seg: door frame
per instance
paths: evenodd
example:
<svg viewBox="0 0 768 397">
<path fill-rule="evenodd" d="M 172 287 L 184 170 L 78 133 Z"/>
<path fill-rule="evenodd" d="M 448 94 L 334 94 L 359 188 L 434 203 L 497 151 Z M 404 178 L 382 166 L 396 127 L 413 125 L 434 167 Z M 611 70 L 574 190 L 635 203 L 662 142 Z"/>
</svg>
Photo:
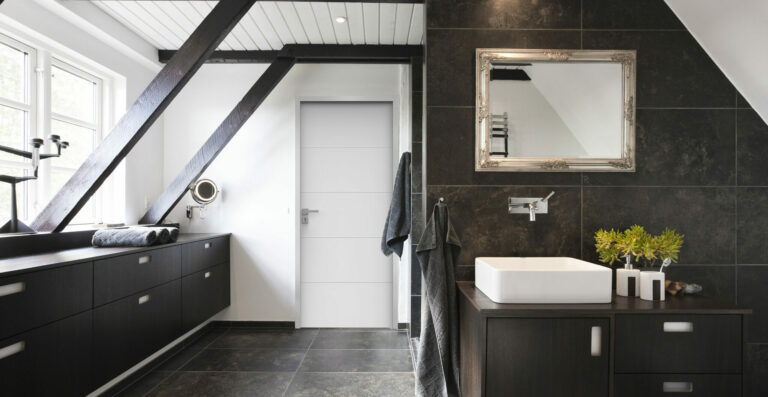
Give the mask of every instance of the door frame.
<svg viewBox="0 0 768 397">
<path fill-rule="evenodd" d="M 301 319 L 301 225 L 300 221 L 301 197 L 301 106 L 303 102 L 351 102 L 356 103 L 369 102 L 392 103 L 392 161 L 393 177 L 391 183 L 395 181 L 400 155 L 400 138 L 401 128 L 399 96 L 303 96 L 296 98 L 295 107 L 294 150 L 295 160 L 294 169 L 295 175 L 293 215 L 294 219 L 294 234 L 295 298 L 295 328 L 302 328 Z M 392 318 L 391 329 L 398 329 L 399 286 L 399 259 L 392 255 Z"/>
</svg>

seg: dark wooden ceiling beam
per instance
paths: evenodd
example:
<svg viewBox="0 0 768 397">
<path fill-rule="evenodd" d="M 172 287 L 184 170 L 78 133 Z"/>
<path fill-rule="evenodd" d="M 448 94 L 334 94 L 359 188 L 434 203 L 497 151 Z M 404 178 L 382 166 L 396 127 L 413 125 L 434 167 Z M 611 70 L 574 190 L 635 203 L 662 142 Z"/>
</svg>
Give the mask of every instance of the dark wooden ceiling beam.
<svg viewBox="0 0 768 397">
<path fill-rule="evenodd" d="M 292 57 L 278 56 L 269 66 L 235 107 L 155 202 L 138 223 L 143 224 L 153 224 L 160 223 L 175 206 L 187 191 L 192 183 L 197 180 L 218 155 L 294 65 L 296 60 Z"/>
<path fill-rule="evenodd" d="M 208 59 L 207 63 L 271 63 L 277 58 L 278 54 L 286 54 L 295 58 L 297 63 L 409 63 L 412 56 L 423 56 L 423 46 L 419 45 L 328 45 L 306 44 L 290 44 L 284 46 L 281 51 L 214 51 Z M 176 52 L 175 50 L 158 50 L 159 61 L 164 63 L 171 59 Z"/>
<path fill-rule="evenodd" d="M 97 148 L 90 155 L 32 223 L 31 227 L 38 232 L 59 232 L 68 224 L 152 125 L 210 55 L 251 7 L 256 0 L 221 0 L 195 30 L 174 56 L 153 80 Z"/>
</svg>

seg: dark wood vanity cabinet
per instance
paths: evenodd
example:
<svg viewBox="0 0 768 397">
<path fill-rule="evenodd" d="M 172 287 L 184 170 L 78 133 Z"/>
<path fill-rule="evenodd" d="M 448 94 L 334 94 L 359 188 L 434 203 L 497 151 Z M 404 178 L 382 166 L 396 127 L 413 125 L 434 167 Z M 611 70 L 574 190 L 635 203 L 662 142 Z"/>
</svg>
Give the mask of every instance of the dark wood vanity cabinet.
<svg viewBox="0 0 768 397">
<path fill-rule="evenodd" d="M 488 396 L 557 396 L 588 397 L 607 396 L 609 388 L 609 350 L 608 337 L 609 319 L 553 318 L 489 318 L 487 322 L 486 353 L 486 388 Z M 597 336 L 593 342 L 593 327 Z"/>
<path fill-rule="evenodd" d="M 615 297 L 612 304 L 568 305 L 496 304 L 470 283 L 459 283 L 461 382 L 463 396 L 517 396 L 521 397 L 578 396 L 652 397 L 673 395 L 734 397 L 742 395 L 742 322 L 747 310 L 701 298 L 673 298 L 665 302 L 649 302 L 634 298 Z"/>
<path fill-rule="evenodd" d="M 230 302 L 229 235 L 182 235 L 177 243 L 157 247 L 114 249 L 84 248 L 36 256 L 0 260 L 0 395 L 81 396 L 89 393 L 143 360 L 228 306 Z M 62 258 L 67 258 L 67 263 L 55 263 Z M 37 268 L 29 264 L 41 261 Z M 13 270 L 17 264 L 22 270 Z"/>
</svg>

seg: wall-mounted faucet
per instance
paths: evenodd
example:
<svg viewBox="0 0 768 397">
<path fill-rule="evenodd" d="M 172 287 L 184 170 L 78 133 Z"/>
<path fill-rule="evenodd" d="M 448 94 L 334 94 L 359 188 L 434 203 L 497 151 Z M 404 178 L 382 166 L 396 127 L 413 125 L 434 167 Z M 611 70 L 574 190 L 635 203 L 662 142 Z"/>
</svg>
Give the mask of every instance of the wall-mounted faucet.
<svg viewBox="0 0 768 397">
<path fill-rule="evenodd" d="M 536 220 L 536 213 L 548 213 L 548 201 L 555 193 L 553 190 L 550 194 L 543 198 L 528 198 L 508 197 L 508 210 L 509 214 L 529 214 L 529 218 L 532 222 Z"/>
</svg>

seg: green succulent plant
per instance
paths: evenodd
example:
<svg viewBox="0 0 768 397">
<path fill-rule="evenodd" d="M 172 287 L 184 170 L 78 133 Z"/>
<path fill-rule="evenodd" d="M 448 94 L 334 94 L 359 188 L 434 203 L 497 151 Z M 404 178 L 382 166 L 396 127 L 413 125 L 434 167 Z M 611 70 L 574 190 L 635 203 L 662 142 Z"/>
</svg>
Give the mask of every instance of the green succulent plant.
<svg viewBox="0 0 768 397">
<path fill-rule="evenodd" d="M 639 260 L 644 258 L 649 264 L 658 259 L 669 259 L 677 263 L 680 250 L 684 241 L 684 235 L 678 234 L 672 229 L 666 228 L 659 236 L 651 236 L 642 226 L 634 225 L 622 232 L 612 229 L 608 231 L 601 229 L 595 233 L 595 246 L 600 262 L 612 265 L 617 262 L 621 262 L 621 257 L 632 256 Z"/>
</svg>

